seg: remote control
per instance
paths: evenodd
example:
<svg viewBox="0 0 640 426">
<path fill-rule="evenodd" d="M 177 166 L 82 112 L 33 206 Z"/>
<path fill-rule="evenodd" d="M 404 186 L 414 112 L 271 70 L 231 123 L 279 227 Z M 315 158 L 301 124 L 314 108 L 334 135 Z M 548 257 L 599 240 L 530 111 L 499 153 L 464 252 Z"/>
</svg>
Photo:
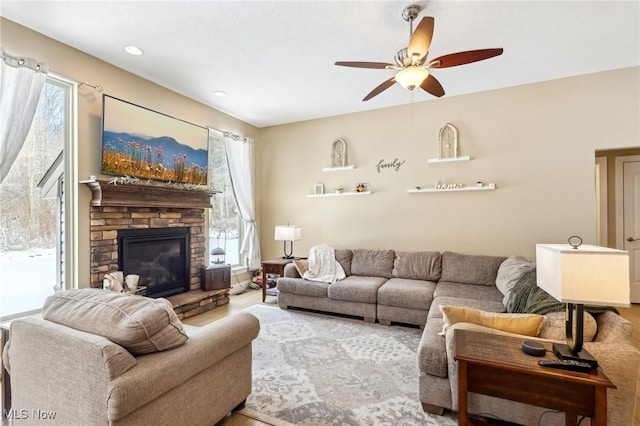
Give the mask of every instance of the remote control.
<svg viewBox="0 0 640 426">
<path fill-rule="evenodd" d="M 560 369 L 583 372 L 587 372 L 591 370 L 590 364 L 583 362 L 572 360 L 548 359 L 538 361 L 539 365 L 544 367 Z"/>
</svg>

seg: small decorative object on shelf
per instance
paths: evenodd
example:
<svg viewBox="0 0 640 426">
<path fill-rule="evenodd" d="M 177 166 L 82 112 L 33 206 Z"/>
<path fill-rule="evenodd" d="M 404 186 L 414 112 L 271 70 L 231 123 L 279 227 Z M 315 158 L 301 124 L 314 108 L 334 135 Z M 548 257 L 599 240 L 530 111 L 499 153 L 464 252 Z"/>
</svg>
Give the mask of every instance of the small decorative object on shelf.
<svg viewBox="0 0 640 426">
<path fill-rule="evenodd" d="M 350 170 L 355 169 L 355 165 L 347 165 L 347 144 L 342 138 L 338 138 L 332 143 L 331 158 L 330 166 L 322 168 L 323 172 L 331 171 Z"/>
<path fill-rule="evenodd" d="M 319 195 L 324 194 L 324 185 L 320 183 L 321 184 L 315 184 L 314 187 L 313 194 L 315 195 Z"/>
<path fill-rule="evenodd" d="M 335 190 L 336 193 L 340 193 L 339 194 L 344 192 L 344 188 L 340 186 L 341 187 L 336 187 Z"/>
<path fill-rule="evenodd" d="M 439 136 L 439 146 L 438 157 L 439 159 L 448 158 L 457 158 L 457 142 L 458 144 L 457 130 L 451 123 L 447 123 L 440 129 Z"/>
<path fill-rule="evenodd" d="M 332 168 L 339 167 L 346 167 L 347 147 L 346 142 L 342 138 L 338 138 L 332 143 L 331 160 L 331 164 L 330 164 Z"/>
<path fill-rule="evenodd" d="M 359 182 L 361 183 L 357 183 L 355 187 L 355 192 L 360 193 L 364 193 L 368 191 L 368 187 L 367 183 L 363 182 Z"/>
<path fill-rule="evenodd" d="M 458 156 L 458 136 L 457 129 L 450 123 L 446 123 L 440 130 L 439 134 L 438 157 L 439 158 L 427 160 L 431 163 L 461 161 L 470 161 L 470 156 Z"/>
</svg>

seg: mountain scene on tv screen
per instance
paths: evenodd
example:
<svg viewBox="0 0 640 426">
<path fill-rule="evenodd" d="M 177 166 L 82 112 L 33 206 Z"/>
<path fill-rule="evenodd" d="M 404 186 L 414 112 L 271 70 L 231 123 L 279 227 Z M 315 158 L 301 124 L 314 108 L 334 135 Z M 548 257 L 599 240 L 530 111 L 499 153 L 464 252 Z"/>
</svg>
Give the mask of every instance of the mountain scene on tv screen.
<svg viewBox="0 0 640 426">
<path fill-rule="evenodd" d="M 183 144 L 171 137 L 164 136 L 156 137 L 104 131 L 103 136 L 103 173 L 166 181 L 207 185 L 207 151 L 203 149 L 195 149 L 188 145 Z"/>
</svg>

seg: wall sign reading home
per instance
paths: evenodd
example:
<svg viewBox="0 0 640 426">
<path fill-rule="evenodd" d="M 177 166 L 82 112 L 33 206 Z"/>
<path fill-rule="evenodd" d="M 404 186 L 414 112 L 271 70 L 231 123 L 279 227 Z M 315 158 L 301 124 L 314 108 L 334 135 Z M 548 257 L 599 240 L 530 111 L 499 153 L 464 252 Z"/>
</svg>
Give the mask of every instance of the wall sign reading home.
<svg viewBox="0 0 640 426">
<path fill-rule="evenodd" d="M 208 165 L 208 129 L 174 118 L 104 94 L 103 101 L 102 170 L 103 174 L 138 177 L 144 179 L 206 185 Z"/>
</svg>

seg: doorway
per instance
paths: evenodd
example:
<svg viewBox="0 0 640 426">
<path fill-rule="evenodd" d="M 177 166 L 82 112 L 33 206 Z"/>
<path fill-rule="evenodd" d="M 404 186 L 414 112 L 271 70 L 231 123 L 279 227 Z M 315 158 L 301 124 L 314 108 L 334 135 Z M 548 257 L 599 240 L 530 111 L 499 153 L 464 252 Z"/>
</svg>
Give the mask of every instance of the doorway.
<svg viewBox="0 0 640 426">
<path fill-rule="evenodd" d="M 629 251 L 631 291 L 631 303 L 640 303 L 640 155 L 617 156 L 615 160 L 616 210 L 616 248 Z"/>
</svg>

